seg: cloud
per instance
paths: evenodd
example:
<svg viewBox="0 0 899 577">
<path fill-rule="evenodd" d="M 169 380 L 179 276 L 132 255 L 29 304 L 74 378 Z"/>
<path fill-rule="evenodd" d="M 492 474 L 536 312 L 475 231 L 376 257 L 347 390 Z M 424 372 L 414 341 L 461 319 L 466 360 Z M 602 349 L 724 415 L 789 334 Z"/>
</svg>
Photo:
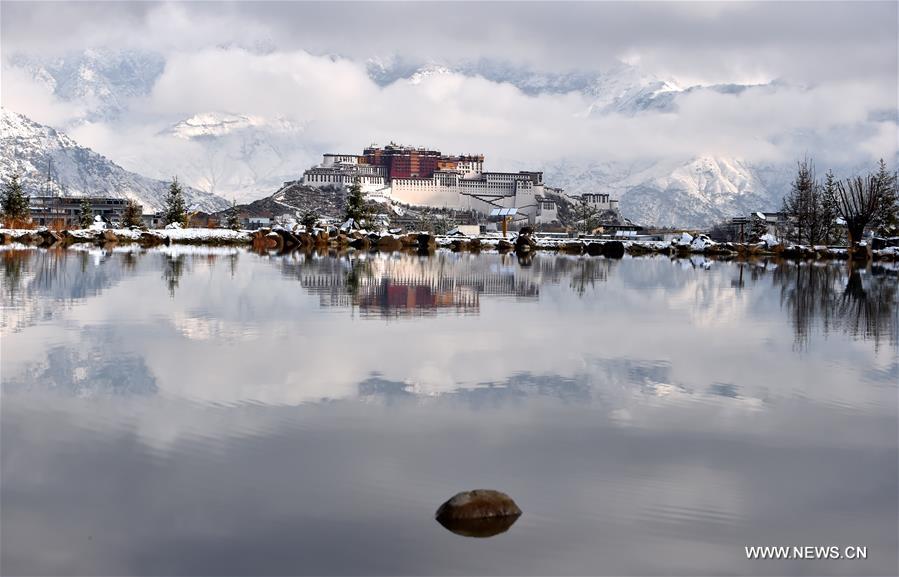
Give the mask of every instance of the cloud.
<svg viewBox="0 0 899 577">
<path fill-rule="evenodd" d="M 424 3 L 372 4 L 250 3 L 4 5 L 3 55 L 56 53 L 93 46 L 148 50 L 165 57 L 165 67 L 147 96 L 133 98 L 121 118 L 83 122 L 91 101 L 60 101 L 16 67 L 4 66 L 3 104 L 47 124 L 69 128 L 77 139 L 133 170 L 155 176 L 177 172 L 203 188 L 228 181 L 227 195 L 258 196 L 276 180 L 296 177 L 324 149 L 354 151 L 371 143 L 392 140 L 455 152 L 484 152 L 493 169 L 537 167 L 564 157 L 590 161 L 679 160 L 704 155 L 729 156 L 757 162 L 788 162 L 810 151 L 823 163 L 856 163 L 896 153 L 895 123 L 872 118 L 872 112 L 896 109 L 896 4 L 827 2 L 822 4 L 710 3 L 461 4 Z M 676 96 L 673 107 L 636 114 L 593 113 L 596 85 L 569 93 L 526 93 L 509 83 L 454 72 L 428 74 L 416 81 L 373 82 L 366 66 L 372 57 L 413 69 L 420 63 L 503 62 L 520 69 L 591 75 L 624 59 L 639 66 L 638 75 L 671 79 L 684 86 L 707 86 Z M 186 118 L 206 111 L 255 115 L 275 123 L 284 119 L 303 128 L 259 150 L 258 132 L 245 131 L 214 144 L 175 138 L 169 129 Z M 713 87 L 730 81 L 760 85 L 730 94 Z M 269 179 L 259 186 L 260 171 Z"/>
<path fill-rule="evenodd" d="M 35 78 L 23 69 L 11 66 L 3 65 L 0 74 L 2 78 L 0 85 L 0 103 L 4 107 L 26 115 L 33 118 L 39 118 L 45 123 L 52 125 L 63 125 L 72 119 L 77 118 L 85 114 L 88 108 L 87 103 L 62 101 L 54 95 L 52 86 Z"/>
<path fill-rule="evenodd" d="M 492 58 L 560 69 L 599 69 L 627 55 L 638 56 L 642 66 L 652 72 L 717 82 L 742 81 L 745 75 L 787 78 L 797 83 L 895 74 L 897 5 L 891 2 L 696 3 L 690 2 L 597 3 L 511 2 L 475 3 L 289 3 L 285 2 L 187 3 L 12 3 L 5 6 L 2 27 L 4 47 L 28 51 L 55 51 L 105 45 L 139 47 L 169 52 L 221 45 L 278 51 L 305 50 L 313 54 L 340 54 L 354 59 L 398 55 L 423 61 Z"/>
</svg>

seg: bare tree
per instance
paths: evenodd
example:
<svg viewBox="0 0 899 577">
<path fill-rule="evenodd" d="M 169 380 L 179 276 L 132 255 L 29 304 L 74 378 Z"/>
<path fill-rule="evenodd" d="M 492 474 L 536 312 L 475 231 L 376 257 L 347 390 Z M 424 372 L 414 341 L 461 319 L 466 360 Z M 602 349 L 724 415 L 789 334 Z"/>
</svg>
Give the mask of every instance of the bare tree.
<svg viewBox="0 0 899 577">
<path fill-rule="evenodd" d="M 836 182 L 835 206 L 839 215 L 845 220 L 849 238 L 850 247 L 856 245 L 861 241 L 864 230 L 874 218 L 881 203 L 881 191 L 879 178 L 875 175 L 869 175 L 865 177 L 858 177 Z"/>
</svg>

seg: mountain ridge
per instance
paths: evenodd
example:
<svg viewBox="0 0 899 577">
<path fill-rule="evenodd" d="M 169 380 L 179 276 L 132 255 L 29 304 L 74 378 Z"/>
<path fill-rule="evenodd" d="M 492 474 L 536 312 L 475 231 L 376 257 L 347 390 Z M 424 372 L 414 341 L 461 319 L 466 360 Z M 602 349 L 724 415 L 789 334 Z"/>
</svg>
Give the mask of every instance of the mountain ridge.
<svg viewBox="0 0 899 577">
<path fill-rule="evenodd" d="M 0 107 L 0 173 L 4 182 L 14 173 L 18 173 L 25 193 L 31 196 L 49 192 L 53 194 L 99 195 L 117 198 L 131 198 L 140 202 L 147 211 L 162 210 L 169 183 L 130 172 L 104 156 L 80 145 L 65 133 L 54 128 L 38 123 L 19 113 Z M 229 206 L 224 198 L 187 186 L 183 186 L 185 198 L 189 205 L 205 211 L 217 211 Z M 47 174 L 49 167 L 50 181 Z"/>
</svg>

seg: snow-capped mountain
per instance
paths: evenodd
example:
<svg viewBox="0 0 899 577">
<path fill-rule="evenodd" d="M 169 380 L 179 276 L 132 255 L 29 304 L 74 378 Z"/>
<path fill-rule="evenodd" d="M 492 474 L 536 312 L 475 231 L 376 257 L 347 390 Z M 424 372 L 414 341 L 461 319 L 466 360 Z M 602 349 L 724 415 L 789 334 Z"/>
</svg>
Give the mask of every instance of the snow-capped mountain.
<svg viewBox="0 0 899 577">
<path fill-rule="evenodd" d="M 307 141 L 302 124 L 283 117 L 269 118 L 261 116 L 220 112 L 203 112 L 177 122 L 162 133 L 190 142 L 202 151 L 198 156 L 185 158 L 177 165 L 179 173 L 195 186 L 236 198 L 240 201 L 251 201 L 270 194 L 285 182 L 297 179 L 304 169 L 318 161 L 322 152 Z"/>
<path fill-rule="evenodd" d="M 494 151 L 483 150 L 492 169 L 544 169 L 547 184 L 565 189 L 567 193 L 608 192 L 620 198 L 623 214 L 636 222 L 688 226 L 704 225 L 748 211 L 777 208 L 789 179 L 790 160 L 783 166 L 758 166 L 737 159 L 717 156 L 613 162 L 604 159 L 554 158 L 549 154 L 542 160 L 516 163 L 516 159 L 499 159 Z M 336 145 L 321 134 L 316 135 L 314 117 L 306 125 L 284 118 L 268 118 L 239 109 L 227 112 L 198 110 L 180 119 L 153 119 L 160 136 L 178 139 L 180 155 L 147 155 L 145 172 L 159 176 L 174 172 L 192 186 L 244 202 L 269 195 L 284 182 L 298 178 L 304 169 L 318 162 L 322 153 Z M 382 88 L 401 81 L 419 85 L 435 75 L 456 74 L 512 85 L 528 96 L 578 94 L 585 96 L 584 118 L 616 114 L 629 117 L 662 112 L 676 112 L 680 98 L 701 91 L 736 94 L 750 88 L 743 85 L 697 86 L 682 87 L 670 79 L 653 76 L 634 66 L 622 63 L 600 72 L 570 71 L 543 71 L 499 61 L 484 59 L 462 63 L 414 62 L 398 58 L 372 59 L 365 63 L 368 77 Z M 50 60 L 14 56 L 10 61 L 49 85 L 59 98 L 84 104 L 88 112 L 84 119 L 104 118 L 115 125 L 116 119 L 127 119 L 133 102 L 152 93 L 153 86 L 165 69 L 165 59 L 159 54 L 135 51 L 90 50 Z M 154 167 L 152 158 L 165 163 Z M 361 141 L 372 135 L 358 134 Z M 45 163 L 37 172 L 46 172 Z"/>
<path fill-rule="evenodd" d="M 400 59 L 385 60 L 373 58 L 366 62 L 367 73 L 372 80 L 384 87 L 402 79 L 417 85 L 432 75 L 455 74 L 480 77 L 493 82 L 511 84 L 527 95 L 581 93 L 587 96 L 592 102 L 587 112 L 591 114 L 600 114 L 612 112 L 632 114 L 648 110 L 668 110 L 675 95 L 686 90 L 672 80 L 649 75 L 634 66 L 621 63 L 603 72 L 565 72 L 539 71 L 502 62 L 485 59 L 450 66 L 434 63 L 414 66 Z"/>
<path fill-rule="evenodd" d="M 79 52 L 72 52 L 52 58 L 37 58 L 22 54 L 14 54 L 8 59 L 11 65 L 26 70 L 36 79 L 44 83 L 56 97 L 67 102 L 80 101 L 88 106 L 87 120 L 115 118 L 128 108 L 132 99 L 149 95 L 155 82 L 165 69 L 165 58 L 161 55 L 150 51 L 127 50 L 87 49 Z"/>
<path fill-rule="evenodd" d="M 64 192 L 70 194 L 99 195 L 122 198 L 133 198 L 140 202 L 146 211 L 162 209 L 168 183 L 142 176 L 126 170 L 105 157 L 79 145 L 67 135 L 50 127 L 39 124 L 18 113 L 0 107 L 0 173 L 5 182 L 14 173 L 19 173 L 25 192 L 31 195 L 44 193 L 49 188 L 52 193 Z M 187 202 L 198 209 L 210 212 L 221 210 L 230 204 L 223 198 L 188 187 L 183 187 Z M 48 169 L 50 173 L 50 180 L 48 184 Z"/>
<path fill-rule="evenodd" d="M 274 133 L 280 133 L 302 132 L 303 127 L 299 124 L 282 117 L 272 120 L 256 115 L 248 115 L 218 112 L 207 112 L 194 115 L 177 123 L 171 128 L 170 133 L 184 139 L 216 138 L 242 131 L 248 131 L 253 129 L 270 131 Z"/>
<path fill-rule="evenodd" d="M 598 190 L 605 191 L 620 199 L 620 207 L 623 214 L 636 221 L 666 226 L 702 226 L 759 210 L 770 210 L 778 208 L 791 175 L 788 168 L 779 169 L 755 166 L 738 159 L 706 156 L 684 162 L 588 163 L 563 162 L 545 166 L 545 181 L 564 188 L 571 195 Z"/>
</svg>

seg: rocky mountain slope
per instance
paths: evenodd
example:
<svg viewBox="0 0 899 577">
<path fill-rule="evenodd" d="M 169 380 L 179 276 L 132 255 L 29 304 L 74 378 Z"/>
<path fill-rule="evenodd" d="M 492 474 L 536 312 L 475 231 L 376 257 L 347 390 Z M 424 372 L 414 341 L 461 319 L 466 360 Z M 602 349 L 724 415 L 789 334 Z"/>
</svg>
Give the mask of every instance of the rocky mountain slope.
<svg viewBox="0 0 899 577">
<path fill-rule="evenodd" d="M 0 174 L 4 183 L 13 173 L 18 173 L 24 189 L 28 195 L 44 194 L 48 190 L 53 193 L 78 194 L 136 199 L 143 205 L 145 211 L 160 210 L 163 206 L 168 183 L 129 172 L 105 157 L 79 145 L 64 133 L 32 121 L 25 116 L 4 108 L 0 110 Z M 220 210 L 228 205 L 226 199 L 189 187 L 183 187 L 188 205 L 209 212 Z M 48 169 L 51 178 L 48 184 Z"/>
</svg>

